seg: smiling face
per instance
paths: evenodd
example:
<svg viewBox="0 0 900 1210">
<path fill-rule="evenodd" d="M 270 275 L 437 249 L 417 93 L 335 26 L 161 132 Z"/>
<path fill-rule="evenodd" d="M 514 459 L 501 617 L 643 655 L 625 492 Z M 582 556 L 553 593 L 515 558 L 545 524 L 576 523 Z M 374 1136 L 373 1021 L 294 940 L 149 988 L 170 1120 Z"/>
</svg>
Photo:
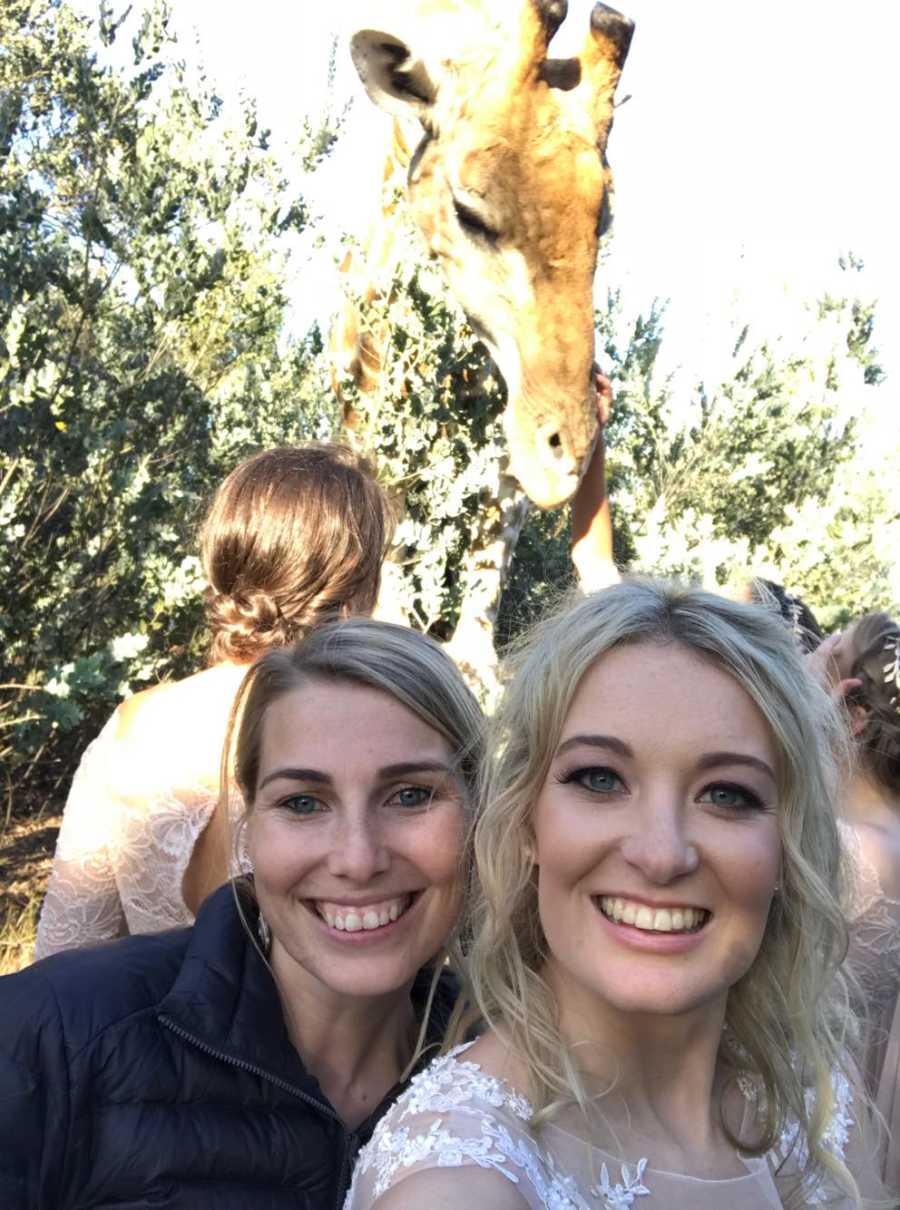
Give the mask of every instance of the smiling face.
<svg viewBox="0 0 900 1210">
<path fill-rule="evenodd" d="M 276 700 L 266 712 L 256 793 L 247 828 L 258 902 L 272 933 L 271 963 L 276 975 L 300 987 L 314 985 L 345 996 L 381 996 L 406 989 L 418 970 L 439 951 L 456 920 L 460 901 L 459 868 L 464 822 L 461 794 L 451 770 L 451 751 L 443 738 L 389 694 L 351 683 L 312 681 Z"/>
<path fill-rule="evenodd" d="M 679 645 L 638 644 L 615 648 L 587 672 L 575 696 L 533 814 L 539 909 L 549 955 L 547 972 L 565 1016 L 566 1004 L 600 1002 L 622 1013 L 679 1014 L 707 1006 L 722 1011 L 728 991 L 751 966 L 761 944 L 781 861 L 775 748 L 763 717 L 744 689 L 728 674 Z"/>
</svg>

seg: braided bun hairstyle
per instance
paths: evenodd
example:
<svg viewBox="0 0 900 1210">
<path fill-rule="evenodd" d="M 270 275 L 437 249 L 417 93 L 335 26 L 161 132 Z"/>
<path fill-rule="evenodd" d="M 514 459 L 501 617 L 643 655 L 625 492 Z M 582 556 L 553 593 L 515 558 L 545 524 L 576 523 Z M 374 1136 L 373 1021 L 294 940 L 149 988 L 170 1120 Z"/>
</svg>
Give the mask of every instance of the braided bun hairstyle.
<svg viewBox="0 0 900 1210">
<path fill-rule="evenodd" d="M 210 663 L 251 661 L 268 648 L 291 644 L 321 622 L 373 611 L 378 592 L 381 568 L 391 530 L 390 506 L 369 461 L 339 443 L 313 443 L 296 447 L 279 447 L 259 452 L 236 467 L 218 488 L 201 530 L 201 558 L 208 585 L 205 602 L 211 638 Z"/>
<path fill-rule="evenodd" d="M 886 613 L 877 612 L 863 615 L 845 636 L 851 648 L 849 675 L 862 681 L 862 686 L 848 694 L 848 705 L 862 705 L 866 711 L 866 723 L 855 739 L 868 771 L 893 795 L 900 795 L 900 625 Z"/>
</svg>

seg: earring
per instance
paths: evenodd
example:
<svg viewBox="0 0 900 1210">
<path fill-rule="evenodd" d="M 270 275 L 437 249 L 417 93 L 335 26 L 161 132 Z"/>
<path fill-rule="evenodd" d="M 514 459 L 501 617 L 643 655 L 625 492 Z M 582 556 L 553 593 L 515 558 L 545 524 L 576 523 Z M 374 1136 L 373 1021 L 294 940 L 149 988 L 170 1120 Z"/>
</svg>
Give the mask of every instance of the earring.
<svg viewBox="0 0 900 1210">
<path fill-rule="evenodd" d="M 271 931 L 261 911 L 258 918 L 257 930 L 260 943 L 265 954 L 268 954 L 271 942 Z"/>
</svg>

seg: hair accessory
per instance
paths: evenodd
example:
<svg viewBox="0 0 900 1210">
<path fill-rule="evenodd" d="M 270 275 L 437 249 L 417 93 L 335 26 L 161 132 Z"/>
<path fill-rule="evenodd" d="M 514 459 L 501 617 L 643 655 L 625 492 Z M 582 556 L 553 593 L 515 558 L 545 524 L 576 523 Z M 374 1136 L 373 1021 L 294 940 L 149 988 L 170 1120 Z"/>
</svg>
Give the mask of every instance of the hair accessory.
<svg viewBox="0 0 900 1210">
<path fill-rule="evenodd" d="M 900 714 L 900 634 L 895 633 L 887 636 L 884 641 L 883 652 L 890 657 L 883 667 L 884 677 L 884 685 L 893 687 L 893 695 L 889 698 L 889 703 L 896 713 Z"/>
<path fill-rule="evenodd" d="M 786 620 L 789 622 L 792 636 L 797 642 L 802 638 L 804 629 L 801 622 L 802 611 L 802 607 L 801 603 L 796 596 L 785 589 L 784 595 L 788 613 Z"/>
</svg>

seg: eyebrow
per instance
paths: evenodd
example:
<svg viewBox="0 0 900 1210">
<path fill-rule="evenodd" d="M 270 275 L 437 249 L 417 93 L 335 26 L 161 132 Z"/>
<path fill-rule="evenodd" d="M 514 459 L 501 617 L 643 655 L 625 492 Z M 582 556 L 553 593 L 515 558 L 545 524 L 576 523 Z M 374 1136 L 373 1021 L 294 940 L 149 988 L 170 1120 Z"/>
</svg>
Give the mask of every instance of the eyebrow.
<svg viewBox="0 0 900 1210">
<path fill-rule="evenodd" d="M 278 768 L 265 776 L 259 784 L 257 793 L 272 781 L 281 779 L 293 781 L 310 782 L 318 784 L 332 784 L 333 778 L 325 772 L 309 768 L 291 767 Z M 381 767 L 378 771 L 378 776 L 382 779 L 432 772 L 451 774 L 451 768 L 441 761 L 414 761 L 397 763 Z"/>
<path fill-rule="evenodd" d="M 559 744 L 554 757 L 558 757 L 572 748 L 579 746 L 597 747 L 614 752 L 625 757 L 633 757 L 633 751 L 627 743 L 615 737 L 598 734 L 577 734 Z"/>
<path fill-rule="evenodd" d="M 314 769 L 295 767 L 278 768 L 265 776 L 257 787 L 257 792 L 273 781 L 281 779 L 296 781 L 306 781 L 321 784 L 329 784 L 332 780 L 329 775 Z"/>
<path fill-rule="evenodd" d="M 697 771 L 703 771 L 727 765 L 737 765 L 758 769 L 775 783 L 777 779 L 772 767 L 763 760 L 748 754 L 725 751 L 719 751 L 706 754 L 699 758 L 696 765 Z M 632 758 L 634 754 L 630 746 L 616 737 L 597 734 L 580 734 L 571 737 L 560 744 L 555 753 L 555 759 L 574 747 L 583 746 L 594 747 L 610 751 L 627 758 Z"/>
<path fill-rule="evenodd" d="M 739 765 L 754 768 L 762 772 L 774 782 L 777 781 L 775 773 L 769 764 L 763 760 L 748 754 L 723 751 L 706 754 L 697 761 L 698 770 L 706 770 L 724 765 Z"/>
</svg>

